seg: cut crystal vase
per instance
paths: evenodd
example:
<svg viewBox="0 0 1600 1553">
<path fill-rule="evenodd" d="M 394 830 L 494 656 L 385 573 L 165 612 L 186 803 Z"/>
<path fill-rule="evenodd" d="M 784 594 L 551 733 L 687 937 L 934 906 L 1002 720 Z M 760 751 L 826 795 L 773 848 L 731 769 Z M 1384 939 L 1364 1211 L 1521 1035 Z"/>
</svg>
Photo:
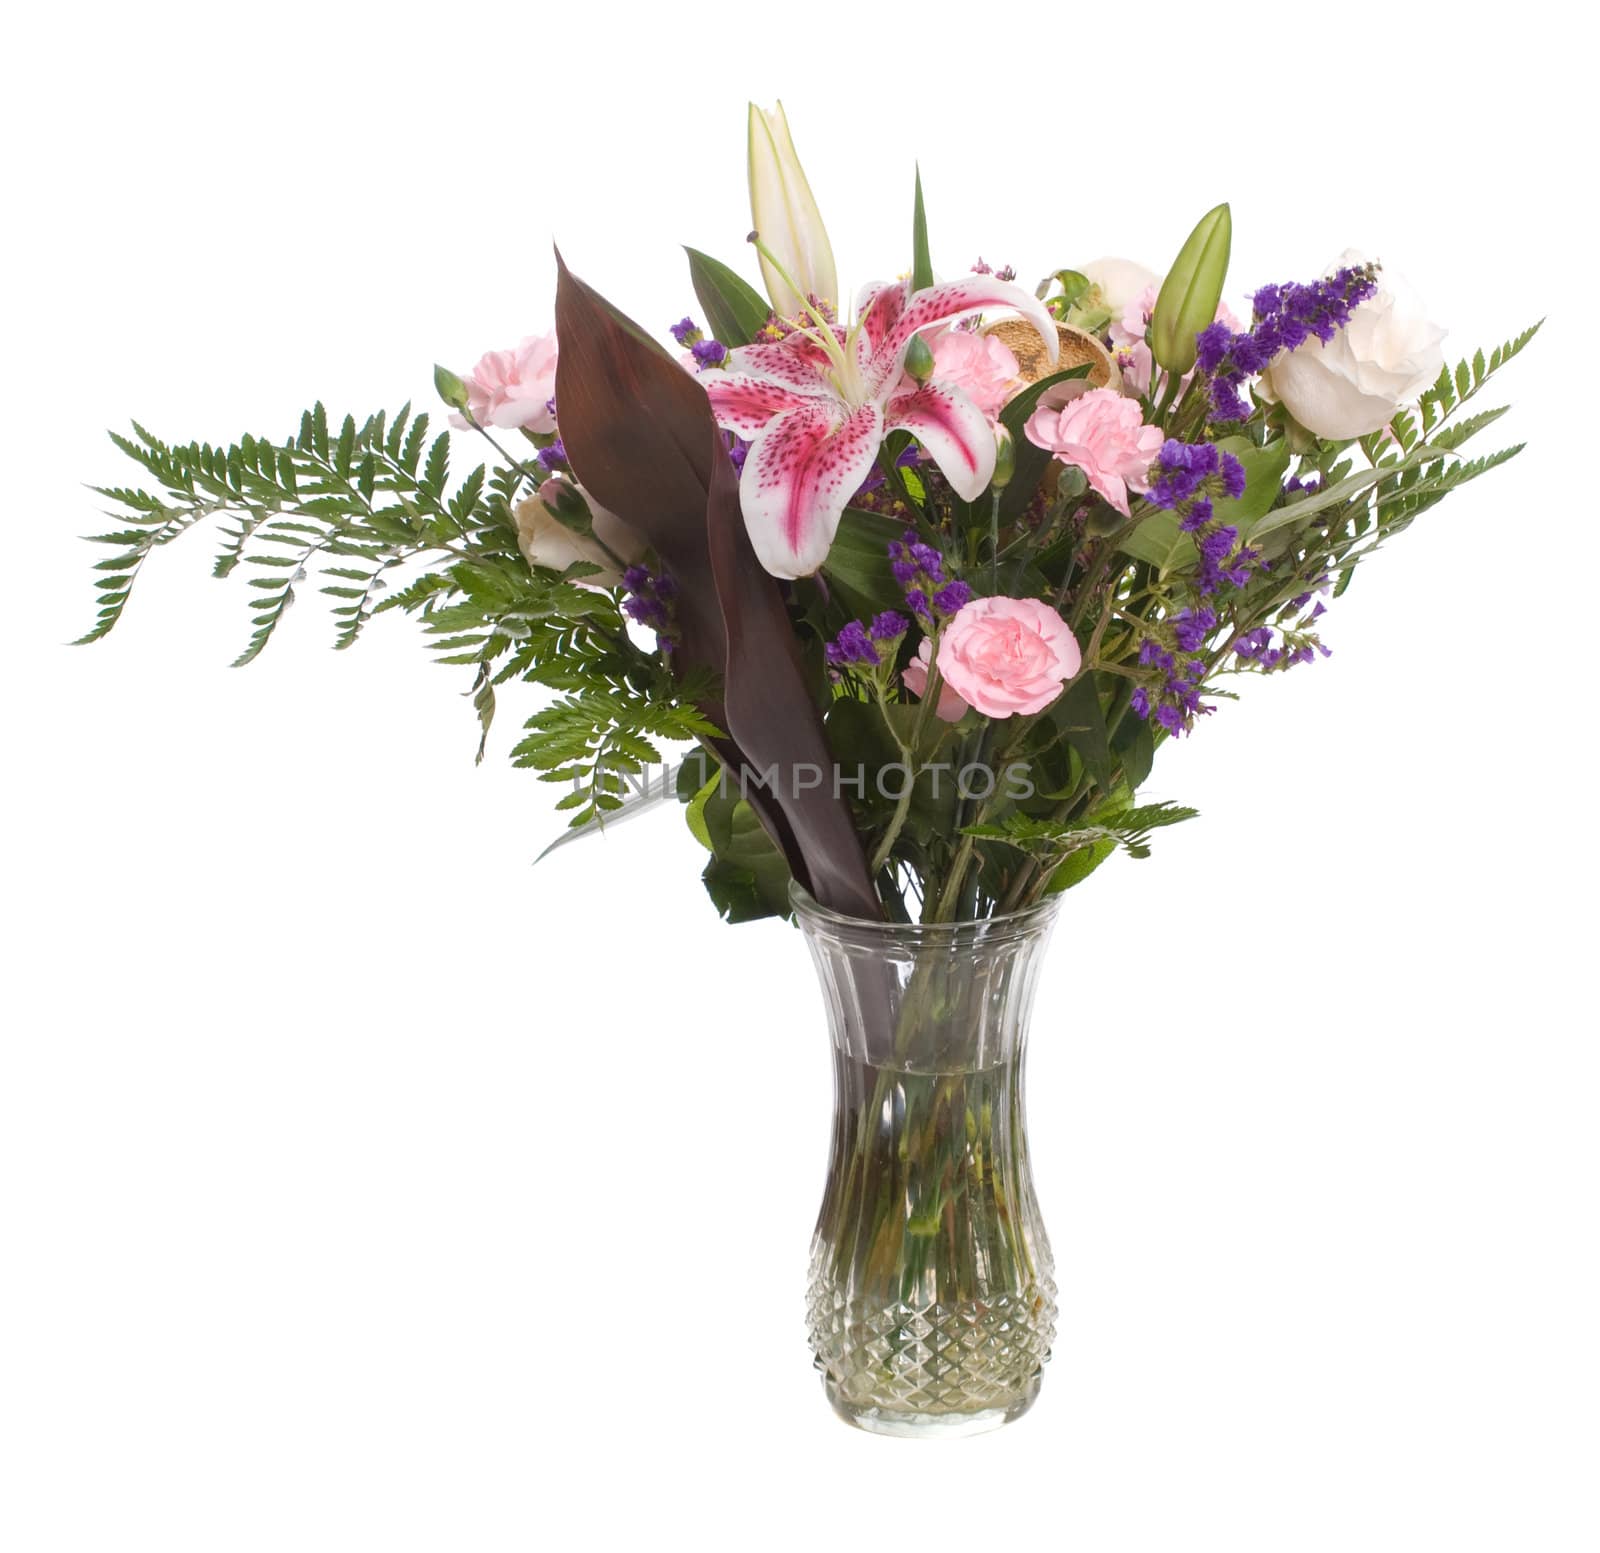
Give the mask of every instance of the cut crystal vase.
<svg viewBox="0 0 1600 1553">
<path fill-rule="evenodd" d="M 822 983 L 832 1045 L 835 1107 L 827 1182 L 813 1240 L 808 1295 L 809 1339 L 832 1407 L 851 1424 L 876 1433 L 915 1437 L 962 1435 L 996 1428 L 1025 1412 L 1037 1394 L 1057 1315 L 1052 1260 L 1031 1177 L 1024 1115 L 1023 1070 L 1028 1022 L 1037 974 L 1059 902 L 988 920 L 935 926 L 876 923 L 833 914 L 796 888 L 793 903 Z"/>
</svg>

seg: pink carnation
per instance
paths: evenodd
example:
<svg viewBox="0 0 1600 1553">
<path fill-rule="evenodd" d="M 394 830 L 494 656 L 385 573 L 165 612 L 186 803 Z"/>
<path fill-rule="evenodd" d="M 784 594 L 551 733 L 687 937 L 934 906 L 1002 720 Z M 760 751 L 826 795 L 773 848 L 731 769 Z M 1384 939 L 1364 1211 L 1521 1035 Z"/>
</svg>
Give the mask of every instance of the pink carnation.
<svg viewBox="0 0 1600 1553">
<path fill-rule="evenodd" d="M 956 695 L 987 717 L 997 718 L 1038 713 L 1056 699 L 1081 666 L 1081 650 L 1067 625 L 1050 605 L 1035 599 L 984 597 L 971 600 L 946 625 L 940 639 L 937 661 L 942 678 Z"/>
<path fill-rule="evenodd" d="M 1020 366 L 1014 354 L 999 337 L 955 329 L 945 331 L 929 340 L 934 360 L 933 381 L 962 389 L 992 423 L 997 419 L 1000 411 L 1020 386 Z"/>
<path fill-rule="evenodd" d="M 1082 469 L 1091 487 L 1124 515 L 1129 515 L 1128 490 L 1142 492 L 1148 488 L 1146 477 L 1150 465 L 1164 443 L 1162 429 L 1144 424 L 1138 403 L 1107 387 L 1082 394 L 1059 409 L 1039 408 L 1025 425 L 1030 442 L 1054 454 L 1061 462 Z"/>
<path fill-rule="evenodd" d="M 537 434 L 553 434 L 557 425 L 549 407 L 554 397 L 557 356 L 557 337 L 553 334 L 526 337 L 514 350 L 492 351 L 484 355 L 463 380 L 472 417 L 480 425 L 507 428 L 523 428 Z"/>
<path fill-rule="evenodd" d="M 926 692 L 931 656 L 931 641 L 925 637 L 919 645 L 917 656 L 908 663 L 902 674 L 903 684 L 920 699 Z M 952 723 L 958 722 L 968 709 L 967 703 L 951 687 L 946 681 L 941 680 L 939 698 L 936 713 L 942 720 Z"/>
</svg>

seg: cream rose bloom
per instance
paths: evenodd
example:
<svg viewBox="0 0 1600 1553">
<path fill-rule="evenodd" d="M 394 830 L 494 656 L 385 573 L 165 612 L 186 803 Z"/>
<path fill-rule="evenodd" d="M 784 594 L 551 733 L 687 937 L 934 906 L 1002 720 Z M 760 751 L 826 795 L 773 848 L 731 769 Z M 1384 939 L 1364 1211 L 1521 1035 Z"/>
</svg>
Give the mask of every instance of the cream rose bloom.
<svg viewBox="0 0 1600 1553">
<path fill-rule="evenodd" d="M 1381 290 L 1356 308 L 1347 325 L 1327 345 L 1314 339 L 1276 358 L 1257 386 L 1264 399 L 1281 401 L 1299 423 L 1317 436 L 1331 441 L 1351 440 L 1387 426 L 1399 406 L 1408 402 L 1436 380 L 1444 362 L 1440 344 L 1446 332 L 1428 320 L 1419 297 L 1402 278 L 1384 270 Z M 1348 249 L 1328 271 L 1364 262 L 1362 254 Z"/>
<path fill-rule="evenodd" d="M 1158 285 L 1161 277 L 1147 267 L 1126 258 L 1104 257 L 1082 266 L 1080 272 L 1099 289 L 1103 303 L 1111 312 L 1114 318 L 1120 318 L 1147 287 Z"/>
<path fill-rule="evenodd" d="M 577 579 L 581 585 L 602 588 L 621 586 L 621 572 L 603 549 L 590 538 L 566 528 L 551 510 L 558 498 L 561 481 L 553 479 L 542 484 L 537 494 L 522 501 L 514 510 L 520 550 L 530 566 L 549 568 L 558 572 L 579 561 L 599 566 L 601 572 Z M 626 564 L 632 564 L 644 554 L 645 540 L 618 517 L 602 507 L 585 493 L 591 514 L 593 533 Z"/>
</svg>

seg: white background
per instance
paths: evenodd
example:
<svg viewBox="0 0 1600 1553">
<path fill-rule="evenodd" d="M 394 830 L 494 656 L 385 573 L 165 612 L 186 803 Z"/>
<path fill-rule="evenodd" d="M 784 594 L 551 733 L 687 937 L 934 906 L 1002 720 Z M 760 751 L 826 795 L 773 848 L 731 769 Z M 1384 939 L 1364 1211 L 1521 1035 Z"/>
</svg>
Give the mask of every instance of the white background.
<svg viewBox="0 0 1600 1553">
<path fill-rule="evenodd" d="M 1064 1546 L 1092 1550 L 1586 1550 L 1600 1546 L 1594 873 L 1593 348 L 1590 26 L 1533 3 L 1505 16 L 1391 6 L 1157 13 L 1143 8 L 746 7 L 642 20 L 610 8 L 273 5 L 35 9 L 7 23 L 5 298 L 6 1031 L 0 1070 L 0 1544 L 13 1551 L 223 1550 Z M 829 1415 L 803 1345 L 801 1286 L 830 1105 L 822 1017 L 798 939 L 783 926 L 721 927 L 700 892 L 698 850 L 672 811 L 530 868 L 554 828 L 549 791 L 506 765 L 511 715 L 474 771 L 471 709 L 398 617 L 337 658 L 312 601 L 249 671 L 226 668 L 246 635 L 243 586 L 212 582 L 203 535 L 158 559 L 109 643 L 67 650 L 89 619 L 93 483 L 131 477 L 100 431 L 133 415 L 173 439 L 289 433 L 310 396 L 358 413 L 430 396 L 430 371 L 548 326 L 554 234 L 576 270 L 661 330 L 692 305 L 678 242 L 744 262 L 745 97 L 784 99 L 850 286 L 905 267 L 913 159 L 921 158 L 938 267 L 1013 262 L 1026 279 L 1109 251 L 1161 266 L 1212 202 L 1234 203 L 1233 297 L 1361 246 L 1410 276 L 1464 354 L 1549 313 L 1546 335 L 1502 379 L 1527 455 L 1430 514 L 1329 613 L 1331 661 L 1258 685 L 1159 761 L 1150 789 L 1204 813 L 1069 899 L 1037 1016 L 1030 1094 L 1039 1183 L 1064 1282 L 1062 1328 L 1038 1408 L 1014 1429 L 963 1444 L 911 1445 L 851 1433 Z"/>
</svg>

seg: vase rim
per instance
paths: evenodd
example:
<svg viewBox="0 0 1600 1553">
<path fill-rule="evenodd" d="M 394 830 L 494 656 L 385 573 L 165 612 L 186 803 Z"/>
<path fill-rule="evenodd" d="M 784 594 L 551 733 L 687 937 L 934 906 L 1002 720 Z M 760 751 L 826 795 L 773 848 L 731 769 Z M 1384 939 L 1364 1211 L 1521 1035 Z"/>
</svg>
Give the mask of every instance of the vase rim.
<svg viewBox="0 0 1600 1553">
<path fill-rule="evenodd" d="M 923 945 L 941 945 L 981 941 L 992 945 L 997 938 L 1023 937 L 1050 927 L 1060 908 L 1060 894 L 1051 895 L 1028 907 L 985 917 L 943 923 L 897 922 L 856 917 L 822 906 L 798 881 L 790 880 L 788 891 L 790 903 L 801 921 L 867 939 Z"/>
</svg>

